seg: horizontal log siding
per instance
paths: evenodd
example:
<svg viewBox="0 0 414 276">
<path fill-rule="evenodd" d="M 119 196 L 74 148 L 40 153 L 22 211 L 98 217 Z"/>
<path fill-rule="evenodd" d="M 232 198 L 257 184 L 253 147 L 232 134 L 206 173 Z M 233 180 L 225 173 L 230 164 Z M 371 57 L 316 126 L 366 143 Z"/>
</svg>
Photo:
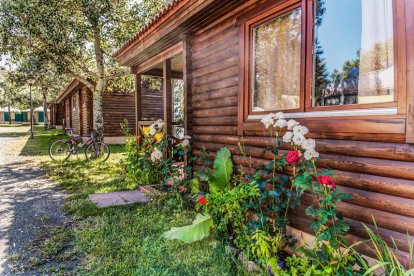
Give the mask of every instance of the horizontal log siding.
<svg viewBox="0 0 414 276">
<path fill-rule="evenodd" d="M 127 118 L 129 126 L 131 129 L 131 133 L 135 133 L 135 110 L 134 93 L 104 93 L 103 102 L 104 128 L 104 135 L 107 137 L 116 137 L 123 136 L 121 125 Z"/>
<path fill-rule="evenodd" d="M 163 105 L 162 92 L 162 88 L 156 89 L 151 87 L 149 81 L 143 79 L 142 83 L 141 94 L 141 104 L 142 108 L 141 112 L 143 120 L 147 120 L 162 119 L 163 117 Z"/>
<path fill-rule="evenodd" d="M 71 127 L 74 128 L 74 133 L 79 134 L 81 134 L 81 130 L 80 113 L 80 99 L 78 91 L 77 93 L 73 95 L 70 99 L 71 103 Z"/>
<path fill-rule="evenodd" d="M 353 195 L 354 199 L 340 204 L 338 208 L 352 224 L 349 237 L 350 241 L 368 238 L 360 223 L 372 224 L 372 214 L 376 219 L 380 234 L 391 243 L 390 235 L 394 236 L 397 244 L 402 250 L 408 251 L 405 233 L 414 234 L 414 146 L 404 143 L 404 118 L 360 120 L 357 117 L 326 122 L 327 127 L 332 131 L 322 134 L 311 129 L 317 129 L 320 122 L 311 120 L 306 122 L 312 132 L 307 136 L 317 138 L 317 149 L 321 154 L 322 159 L 317 166 L 321 169 L 330 168 L 335 170 L 334 180 L 341 189 Z M 246 161 L 239 157 L 238 142 L 243 141 L 247 151 L 252 157 L 252 164 L 256 166 L 267 162 L 273 157 L 268 153 L 264 154 L 263 149 L 273 144 L 272 140 L 264 129 L 256 124 L 247 127 L 242 141 L 237 135 L 238 77 L 239 54 L 237 28 L 234 17 L 217 25 L 219 32 L 213 28 L 194 35 L 192 43 L 193 95 L 193 114 L 194 155 L 200 155 L 200 149 L 206 149 L 215 152 L 223 145 L 229 146 L 235 163 L 246 165 Z M 292 226 L 299 230 L 310 233 L 310 220 L 303 212 L 307 202 L 305 196 L 304 205 L 292 212 Z M 380 134 L 364 133 L 366 129 L 374 130 Z M 289 149 L 282 144 L 282 153 Z M 195 170 L 200 168 L 196 161 Z M 407 256 L 403 253 L 403 260 Z M 347 130 L 340 134 L 342 129 Z"/>
<path fill-rule="evenodd" d="M 84 135 L 89 134 L 93 128 L 92 117 L 92 94 L 88 88 L 84 87 L 83 87 L 80 93 L 81 97 L 80 104 L 80 110 L 81 110 L 80 114 L 81 120 L 80 118 L 81 124 L 81 134 Z"/>
</svg>

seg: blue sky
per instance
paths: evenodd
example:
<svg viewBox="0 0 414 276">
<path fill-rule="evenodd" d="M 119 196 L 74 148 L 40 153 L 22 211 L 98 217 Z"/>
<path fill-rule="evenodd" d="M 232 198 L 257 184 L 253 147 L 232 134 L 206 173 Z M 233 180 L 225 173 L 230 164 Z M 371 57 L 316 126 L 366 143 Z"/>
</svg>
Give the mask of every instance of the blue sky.
<svg viewBox="0 0 414 276">
<path fill-rule="evenodd" d="M 361 48 L 361 0 L 326 0 L 326 10 L 322 24 L 318 30 L 318 38 L 322 45 L 324 50 L 324 56 L 327 62 L 327 67 L 330 73 L 335 68 L 341 70 L 343 62 L 356 57 L 356 52 Z"/>
</svg>

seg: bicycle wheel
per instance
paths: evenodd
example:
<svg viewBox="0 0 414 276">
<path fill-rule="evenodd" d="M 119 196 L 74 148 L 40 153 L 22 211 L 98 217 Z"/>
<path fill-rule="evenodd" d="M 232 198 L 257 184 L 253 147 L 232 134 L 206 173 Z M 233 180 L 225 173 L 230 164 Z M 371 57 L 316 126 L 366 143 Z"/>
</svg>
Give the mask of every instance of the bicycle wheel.
<svg viewBox="0 0 414 276">
<path fill-rule="evenodd" d="M 91 143 L 86 149 L 85 152 L 86 159 L 89 161 L 93 161 L 104 162 L 108 159 L 110 154 L 110 150 L 108 146 L 105 143 L 101 142 Z"/>
<path fill-rule="evenodd" d="M 50 145 L 49 150 L 49 155 L 52 160 L 57 161 L 64 161 L 68 159 L 70 157 L 71 153 L 70 144 L 65 139 L 61 139 L 54 142 Z"/>
</svg>

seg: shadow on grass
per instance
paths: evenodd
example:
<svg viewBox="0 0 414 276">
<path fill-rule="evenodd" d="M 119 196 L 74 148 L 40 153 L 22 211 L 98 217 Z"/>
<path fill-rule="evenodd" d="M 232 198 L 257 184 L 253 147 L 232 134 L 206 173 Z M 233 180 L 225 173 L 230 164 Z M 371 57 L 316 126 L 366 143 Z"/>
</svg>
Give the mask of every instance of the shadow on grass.
<svg viewBox="0 0 414 276">
<path fill-rule="evenodd" d="M 22 149 L 20 155 L 23 156 L 44 156 L 48 155 L 48 148 L 51 143 L 56 140 L 59 139 L 67 138 L 67 135 L 61 130 L 52 129 L 48 130 L 44 130 L 43 126 L 34 126 L 35 133 L 33 139 L 27 139 L 26 143 Z"/>
</svg>

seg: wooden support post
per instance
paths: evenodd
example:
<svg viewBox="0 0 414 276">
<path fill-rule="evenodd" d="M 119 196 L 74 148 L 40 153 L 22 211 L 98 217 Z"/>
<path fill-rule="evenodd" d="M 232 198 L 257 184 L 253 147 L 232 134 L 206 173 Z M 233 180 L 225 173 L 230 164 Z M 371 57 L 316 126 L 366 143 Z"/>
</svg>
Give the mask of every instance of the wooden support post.
<svg viewBox="0 0 414 276">
<path fill-rule="evenodd" d="M 142 117 L 142 108 L 141 104 L 142 94 L 142 89 L 141 74 L 136 74 L 135 79 L 135 132 L 136 136 L 139 136 L 140 135 L 139 130 L 139 121 L 141 121 Z"/>
<path fill-rule="evenodd" d="M 192 114 L 193 110 L 192 99 L 192 57 L 191 36 L 188 34 L 186 34 L 183 39 L 183 70 L 184 92 L 184 130 L 186 135 L 192 135 Z"/>
<path fill-rule="evenodd" d="M 164 121 L 166 125 L 166 134 L 169 136 L 173 135 L 172 134 L 172 93 L 171 72 L 171 59 L 165 59 L 163 62 L 163 113 Z"/>
<path fill-rule="evenodd" d="M 414 73 L 414 36 L 412 35 L 414 31 L 414 19 L 412 15 L 414 11 L 414 5 L 413 1 L 409 0 L 405 0 L 405 12 L 406 28 L 404 34 L 406 37 L 406 41 L 403 40 L 401 41 L 406 43 L 402 47 L 406 46 L 406 76 L 411 76 L 406 79 L 406 89 L 407 93 L 406 98 L 406 114 L 407 118 L 406 125 L 406 143 L 414 143 L 414 78 L 412 77 Z"/>
</svg>

